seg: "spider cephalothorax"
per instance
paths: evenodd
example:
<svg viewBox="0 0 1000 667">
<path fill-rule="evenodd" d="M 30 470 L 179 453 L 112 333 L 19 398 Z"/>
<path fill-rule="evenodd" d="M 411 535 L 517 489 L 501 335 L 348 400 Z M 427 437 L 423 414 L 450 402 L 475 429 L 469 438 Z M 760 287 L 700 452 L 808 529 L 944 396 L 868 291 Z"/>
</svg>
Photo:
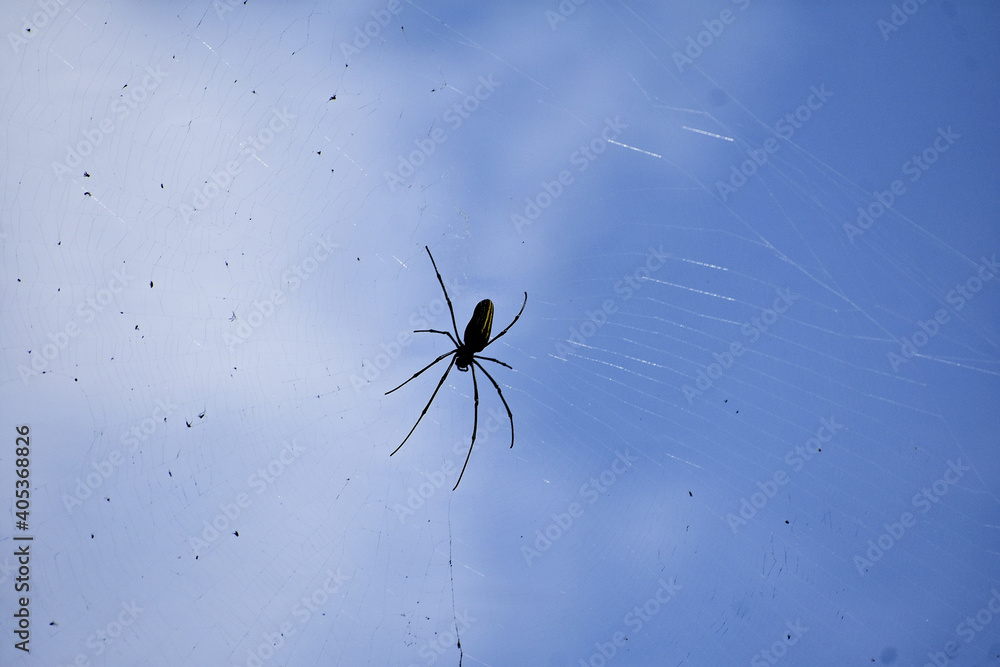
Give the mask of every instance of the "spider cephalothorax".
<svg viewBox="0 0 1000 667">
<path fill-rule="evenodd" d="M 483 372 L 496 389 L 507 412 L 511 426 L 511 447 L 513 447 L 513 419 L 511 411 L 497 383 L 478 360 L 487 360 L 509 368 L 509 365 L 496 359 L 477 355 L 484 349 L 506 333 L 519 318 L 526 304 L 527 292 L 524 293 L 524 301 L 519 312 L 511 323 L 497 336 L 490 338 L 494 308 L 492 301 L 486 298 L 478 303 L 465 330 L 464 340 L 459 336 L 453 308 L 442 279 L 428 247 L 425 246 L 445 296 L 453 324 L 454 337 L 450 331 L 432 330 L 416 330 L 415 333 L 422 332 L 436 333 L 448 336 L 456 348 L 441 355 L 401 384 L 385 394 L 392 393 L 406 384 L 440 361 L 450 356 L 451 360 L 433 393 L 411 430 L 403 441 L 390 455 L 394 455 L 406 442 L 426 413 L 453 366 L 464 372 L 471 368 L 474 387 L 474 398 L 475 404 L 473 433 L 469 451 L 457 482 L 453 489 L 457 489 L 469 460 L 475 442 L 478 423 L 478 407 L 479 401 L 476 368 Z"/>
</svg>

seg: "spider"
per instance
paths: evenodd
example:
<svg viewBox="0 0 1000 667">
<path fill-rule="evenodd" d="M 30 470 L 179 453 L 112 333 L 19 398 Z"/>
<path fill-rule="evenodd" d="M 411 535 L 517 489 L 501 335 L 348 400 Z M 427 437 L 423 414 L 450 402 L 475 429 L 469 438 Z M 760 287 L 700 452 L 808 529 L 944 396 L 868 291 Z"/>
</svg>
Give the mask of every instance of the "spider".
<svg viewBox="0 0 1000 667">
<path fill-rule="evenodd" d="M 507 412 L 511 426 L 511 449 L 514 441 L 512 413 L 498 384 L 478 361 L 487 360 L 512 369 L 508 364 L 493 358 L 477 355 L 502 336 L 516 323 L 526 306 L 527 295 L 526 291 L 521 308 L 514 320 L 501 332 L 491 339 L 490 337 L 494 307 L 491 300 L 485 299 L 478 303 L 466 328 L 464 340 L 459 336 L 453 308 L 442 279 L 429 248 L 425 246 L 444 294 L 451 316 L 454 332 L 429 329 L 413 331 L 447 335 L 456 348 L 441 355 L 401 384 L 385 394 L 388 395 L 399 389 L 445 358 L 451 357 L 449 365 L 413 427 L 401 443 L 390 455 L 397 453 L 412 434 L 426 413 L 453 366 L 464 372 L 471 368 L 474 388 L 474 424 L 471 444 L 463 467 L 453 490 L 457 489 L 470 458 L 477 434 L 479 397 L 475 371 L 477 367 L 482 371 L 494 386 Z"/>
</svg>

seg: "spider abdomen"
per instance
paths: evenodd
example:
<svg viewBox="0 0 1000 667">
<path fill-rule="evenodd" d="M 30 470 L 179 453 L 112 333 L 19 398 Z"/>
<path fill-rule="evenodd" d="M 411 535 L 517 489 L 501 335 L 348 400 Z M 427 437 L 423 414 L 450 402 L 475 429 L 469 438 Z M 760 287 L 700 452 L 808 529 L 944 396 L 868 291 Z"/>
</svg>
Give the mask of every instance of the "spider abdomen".
<svg viewBox="0 0 1000 667">
<path fill-rule="evenodd" d="M 485 349 L 490 337 L 494 308 L 492 301 L 485 298 L 476 305 L 473 315 L 466 328 L 463 342 L 468 351 L 472 353 L 478 353 Z"/>
</svg>

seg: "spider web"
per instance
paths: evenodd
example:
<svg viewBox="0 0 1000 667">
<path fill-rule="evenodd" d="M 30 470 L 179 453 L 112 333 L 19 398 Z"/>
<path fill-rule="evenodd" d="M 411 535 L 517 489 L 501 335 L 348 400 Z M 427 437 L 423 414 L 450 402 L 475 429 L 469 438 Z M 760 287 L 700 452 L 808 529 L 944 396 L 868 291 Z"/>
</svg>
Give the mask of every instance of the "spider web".
<svg viewBox="0 0 1000 667">
<path fill-rule="evenodd" d="M 715 7 L 599 2 L 447 10 L 393 0 L 383 3 L 181 4 L 144 8 L 15 2 L 1 74 L 4 128 L 2 195 L 3 428 L 31 425 L 31 656 L 15 649 L 9 633 L 0 648 L 3 664 L 633 664 L 923 664 L 941 654 L 959 664 L 984 664 L 1000 652 L 1000 626 L 989 606 L 998 584 L 996 417 L 998 358 L 996 251 L 996 9 L 962 3 L 806 10 L 741 1 Z M 493 387 L 481 386 L 478 439 L 460 488 L 451 492 L 473 434 L 471 377 L 453 371 L 406 446 L 389 458 L 428 400 L 442 364 L 388 397 L 383 395 L 449 347 L 443 337 L 410 332 L 452 325 L 424 245 L 434 252 L 461 330 L 482 298 L 494 300 L 496 324 L 506 326 L 529 293 L 523 317 L 488 353 L 513 367 L 493 372 L 514 412 L 516 443 Z M 0 585 L 13 592 L 17 565 L 9 536 L 0 561 Z"/>
</svg>

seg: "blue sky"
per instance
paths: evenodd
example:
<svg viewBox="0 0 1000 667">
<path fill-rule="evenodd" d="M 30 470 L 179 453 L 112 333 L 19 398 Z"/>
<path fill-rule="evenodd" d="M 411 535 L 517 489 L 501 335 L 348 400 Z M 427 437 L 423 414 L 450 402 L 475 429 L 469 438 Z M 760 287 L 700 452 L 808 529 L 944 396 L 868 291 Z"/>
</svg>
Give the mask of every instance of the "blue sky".
<svg viewBox="0 0 1000 667">
<path fill-rule="evenodd" d="M 998 387 L 997 9 L 989 2 L 846 3 L 819 9 L 800 3 L 557 3 L 464 9 L 392 2 L 166 4 L 152 8 L 103 3 L 13 3 L 4 10 L 0 105 L 4 128 L 0 218 L 2 350 L 0 416 L 13 452 L 17 426 L 30 430 L 30 521 L 17 527 L 16 455 L 1 455 L 10 515 L 0 566 L 8 631 L 0 649 L 4 664 L 293 665 L 610 665 L 993 664 L 1000 649 L 995 401 Z M 493 300 L 497 334 L 529 299 L 518 323 L 484 353 L 513 367 L 488 366 L 514 414 L 515 442 L 498 394 L 481 373 L 477 445 L 456 491 L 474 425 L 472 377 L 453 369 L 416 431 L 391 459 L 435 388 L 444 362 L 388 397 L 384 394 L 451 347 L 445 337 L 411 332 L 452 327 L 425 245 L 433 252 L 463 332 L 477 301 Z M 16 537 L 31 536 L 30 599 L 16 601 Z M 18 649 L 12 620 L 22 605 L 30 610 L 30 655 Z"/>
</svg>

